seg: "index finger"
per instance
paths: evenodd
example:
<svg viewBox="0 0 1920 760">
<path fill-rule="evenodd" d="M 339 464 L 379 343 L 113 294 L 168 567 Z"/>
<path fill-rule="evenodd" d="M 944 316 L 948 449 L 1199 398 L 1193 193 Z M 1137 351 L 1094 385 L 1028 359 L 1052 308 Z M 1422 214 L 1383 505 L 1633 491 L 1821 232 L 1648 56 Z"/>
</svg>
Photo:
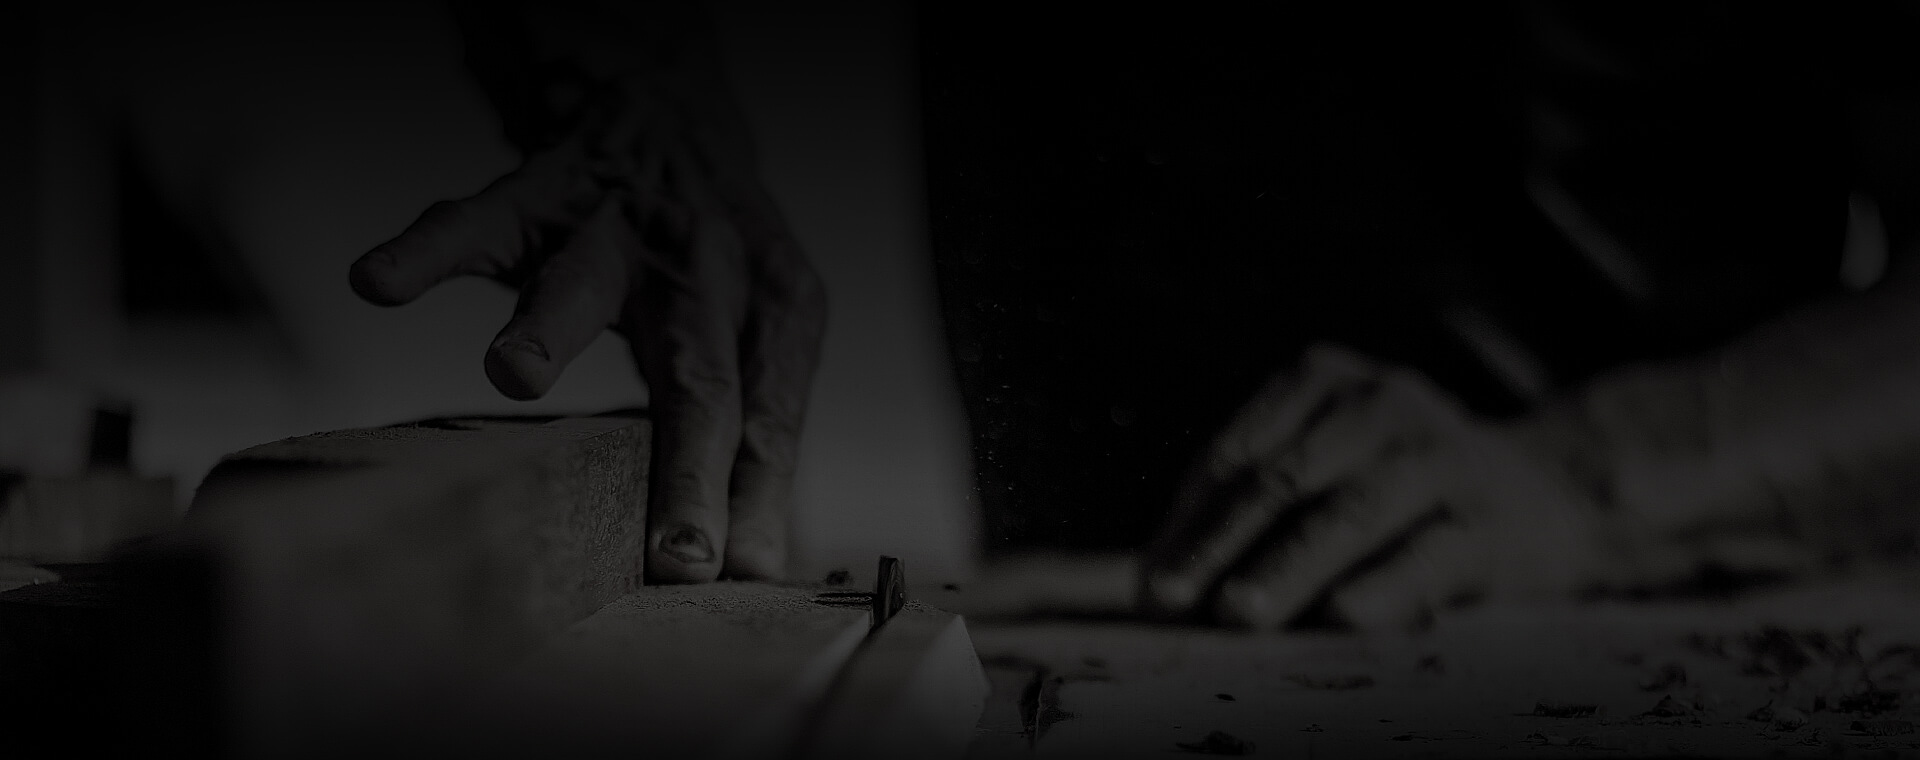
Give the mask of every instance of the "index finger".
<svg viewBox="0 0 1920 760">
<path fill-rule="evenodd" d="M 553 238 L 588 218 L 605 192 L 601 182 L 577 162 L 569 146 L 535 155 L 473 196 L 431 204 L 403 233 L 363 254 L 350 266 L 349 283 L 363 300 L 386 307 L 409 303 L 440 283 L 460 275 L 505 276 L 515 271 L 526 257 L 553 244 Z"/>
</svg>

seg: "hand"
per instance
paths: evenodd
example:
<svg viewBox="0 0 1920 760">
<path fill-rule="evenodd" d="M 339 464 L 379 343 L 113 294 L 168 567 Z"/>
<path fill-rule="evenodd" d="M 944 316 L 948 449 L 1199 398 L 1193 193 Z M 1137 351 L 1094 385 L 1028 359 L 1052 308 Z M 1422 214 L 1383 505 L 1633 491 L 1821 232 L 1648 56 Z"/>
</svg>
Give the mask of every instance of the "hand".
<svg viewBox="0 0 1920 760">
<path fill-rule="evenodd" d="M 1342 348 L 1315 348 L 1296 371 L 1283 374 L 1258 393 L 1206 450 L 1178 495 L 1173 514 L 1144 556 L 1141 601 L 1149 612 L 1178 618 L 1211 612 L 1220 622 L 1261 629 L 1277 629 L 1320 604 L 1364 631 L 1392 632 L 1429 622 L 1434 614 L 1474 599 L 1558 597 L 1593 589 L 1640 586 L 1690 571 L 1711 553 L 1652 534 L 1607 502 L 1593 480 L 1517 427 L 1476 420 L 1426 378 L 1404 369 L 1382 366 Z"/>
<path fill-rule="evenodd" d="M 609 326 L 625 335 L 650 393 L 654 427 L 645 576 L 652 583 L 779 577 L 785 565 L 789 493 L 805 407 L 824 329 L 826 302 L 820 279 L 787 232 L 769 196 L 740 169 L 744 147 L 730 163 L 714 157 L 712 136 L 690 135 L 672 118 L 634 118 L 646 103 L 627 96 L 584 125 L 572 138 L 532 154 L 520 167 L 470 198 L 433 204 L 407 231 L 356 260 L 349 279 L 358 295 L 378 305 L 404 305 L 444 280 L 464 275 L 487 276 L 521 290 L 517 309 L 485 354 L 485 371 L 496 388 L 513 399 L 533 399 L 545 394 L 568 364 Z"/>
</svg>

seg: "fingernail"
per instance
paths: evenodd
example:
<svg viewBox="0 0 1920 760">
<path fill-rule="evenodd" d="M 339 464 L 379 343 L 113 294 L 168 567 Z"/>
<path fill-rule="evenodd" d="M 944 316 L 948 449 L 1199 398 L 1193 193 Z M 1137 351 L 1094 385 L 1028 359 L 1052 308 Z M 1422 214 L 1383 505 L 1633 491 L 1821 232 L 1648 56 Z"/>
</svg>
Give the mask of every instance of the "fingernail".
<svg viewBox="0 0 1920 760">
<path fill-rule="evenodd" d="M 496 352 L 505 353 L 518 353 L 530 355 L 544 361 L 550 358 L 543 344 L 532 338 L 520 335 L 515 335 L 502 338 L 496 341 L 493 347 Z"/>
<path fill-rule="evenodd" d="M 685 564 L 699 564 L 711 562 L 714 558 L 714 550 L 704 531 L 689 525 L 684 525 L 671 529 L 663 534 L 659 542 L 659 551 Z"/>
<path fill-rule="evenodd" d="M 380 305 L 397 305 L 401 299 L 395 298 L 389 291 L 387 278 L 392 269 L 392 256 L 381 250 L 374 250 L 355 262 L 349 269 L 348 278 L 351 289 L 365 300 Z"/>
</svg>

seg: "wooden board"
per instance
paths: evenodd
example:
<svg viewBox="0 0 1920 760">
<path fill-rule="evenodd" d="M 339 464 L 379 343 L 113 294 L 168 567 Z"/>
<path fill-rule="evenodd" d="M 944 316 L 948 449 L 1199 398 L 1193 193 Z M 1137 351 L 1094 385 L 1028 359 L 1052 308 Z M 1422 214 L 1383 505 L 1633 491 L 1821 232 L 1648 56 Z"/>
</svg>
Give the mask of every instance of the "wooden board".
<svg viewBox="0 0 1920 760">
<path fill-rule="evenodd" d="M 423 756 L 612 756 L 841 758 L 963 756 L 985 701 L 988 687 L 962 618 L 913 601 L 878 627 L 870 605 L 849 588 L 730 583 L 660 587 L 642 586 L 648 426 L 643 416 L 611 415 L 591 418 L 454 420 L 321 434 L 258 446 L 226 458 L 199 488 L 182 530 L 154 548 L 105 568 L 97 580 L 48 584 L 0 593 L 0 660 L 43 661 L 35 685 L 55 683 L 70 669 L 44 655 L 103 664 L 89 691 L 124 695 L 107 703 L 80 692 L 65 696 L 83 710 L 168 702 L 168 681 L 196 691 L 180 714 L 222 718 L 200 726 L 198 750 L 222 749 L 243 756 L 335 756 L 367 750 Z M 155 670 L 171 650 L 196 653 L 179 667 Z M 218 690 L 201 690 L 207 672 L 218 674 Z M 139 639 L 164 626 L 160 646 Z M 162 709 L 151 723 L 170 724 L 176 716 Z"/>
<path fill-rule="evenodd" d="M 1155 625 L 1120 617 L 1090 618 L 968 617 L 981 657 L 997 686 L 974 757 L 1170 757 L 1219 730 L 1249 743 L 1256 757 L 1797 757 L 1912 756 L 1920 752 L 1920 663 L 1906 653 L 1920 643 L 1920 571 L 1907 569 L 1812 581 L 1735 598 L 1531 607 L 1487 607 L 1449 617 L 1427 635 L 1373 641 L 1336 633 L 1255 635 L 1211 628 Z M 1016 608 L 1004 599 L 952 600 L 973 609 Z M 1005 590 L 972 583 L 964 595 L 1002 596 Z M 1023 713 L 1042 712 L 1038 735 L 1030 737 Z M 1539 705 L 1593 709 L 1537 715 Z M 1043 705 L 1026 703 L 1040 684 L 1049 685 Z M 1869 681 L 1886 695 L 1878 701 L 1861 699 Z M 1031 599 L 1030 589 L 1012 589 L 1018 601 Z M 1669 697 L 1674 715 L 1655 711 Z M 1078 596 L 1100 597 L 1097 586 Z"/>
<path fill-rule="evenodd" d="M 908 757 L 957 758 L 965 755 L 976 733 L 990 689 L 963 618 L 911 600 L 904 608 L 864 642 L 829 690 L 823 708 L 797 743 L 798 756 L 811 760 Z"/>
<path fill-rule="evenodd" d="M 493 730 L 479 733 L 490 747 L 512 747 L 501 755 L 528 753 L 579 756 L 765 757 L 786 746 L 796 730 L 791 721 L 824 696 L 828 685 L 860 645 L 869 630 L 869 612 L 853 607 L 816 604 L 810 591 L 757 584 L 721 583 L 696 586 L 651 587 L 623 596 L 555 638 L 476 697 L 478 710 Z M 462 742 L 457 755 L 475 750 Z"/>
<path fill-rule="evenodd" d="M 465 689 L 641 583 L 650 427 L 642 415 L 617 414 L 563 419 L 468 419 L 326 433 L 267 444 L 229 456 L 212 471 L 195 496 L 177 548 L 209 559 L 218 576 L 227 681 L 243 752 L 323 754 L 363 744 L 365 737 L 405 731 L 412 717 L 430 715 Z"/>
<path fill-rule="evenodd" d="M 435 729 L 442 738 L 427 747 L 438 754 L 501 756 L 736 758 L 799 758 L 962 757 L 971 738 L 986 697 L 985 681 L 962 618 L 915 603 L 875 630 L 869 609 L 817 600 L 816 589 L 743 583 L 719 583 L 696 586 L 649 587 L 622 597 L 555 638 L 491 685 L 475 693 L 468 708 Z"/>
</svg>

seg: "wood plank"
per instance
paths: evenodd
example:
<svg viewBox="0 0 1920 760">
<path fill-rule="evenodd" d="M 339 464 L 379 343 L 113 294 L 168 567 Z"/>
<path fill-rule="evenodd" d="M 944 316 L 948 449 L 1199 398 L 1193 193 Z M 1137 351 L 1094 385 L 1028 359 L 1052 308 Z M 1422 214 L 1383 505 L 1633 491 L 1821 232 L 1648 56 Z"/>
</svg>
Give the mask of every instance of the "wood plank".
<svg viewBox="0 0 1920 760">
<path fill-rule="evenodd" d="M 566 419 L 470 419 L 328 433 L 266 444 L 229 456 L 201 485 L 181 531 L 150 553 L 116 564 L 96 584 L 58 583 L 0 594 L 0 652 L 21 659 L 56 650 L 75 661 L 108 652 L 100 689 L 137 696 L 113 702 L 117 709 L 167 694 L 158 683 L 122 690 L 112 671 L 170 658 L 129 635 L 161 619 L 203 619 L 168 632 L 166 646 L 185 651 L 202 644 L 222 689 L 193 703 L 192 714 L 221 713 L 201 742 L 245 756 L 333 756 L 377 746 L 390 752 L 439 756 L 961 757 L 972 737 L 988 689 L 960 617 L 913 602 L 876 629 L 871 605 L 848 590 L 735 583 L 642 587 L 648 424 L 638 414 Z M 58 679 L 62 668 L 52 666 L 36 684 Z M 165 670 L 174 684 L 193 679 Z M 55 629 L 88 630 L 78 638 Z"/>
<path fill-rule="evenodd" d="M 958 758 L 968 754 L 991 687 L 981 667 L 963 617 L 912 601 L 868 638 L 830 690 L 818 722 L 800 741 L 802 757 L 816 759 L 915 757 Z"/>
<path fill-rule="evenodd" d="M 414 720 L 433 715 L 466 689 L 641 583 L 650 427 L 638 413 L 562 419 L 463 419 L 326 433 L 265 444 L 230 456 L 214 469 L 195 495 L 178 548 L 210 559 L 219 575 L 228 682 L 243 751 L 321 755 L 364 744 L 368 737 L 405 734 Z"/>
<path fill-rule="evenodd" d="M 1020 664 L 1061 678 L 1056 707 L 1060 718 L 1028 754 L 994 736 L 991 757 L 1170 757 L 1217 730 L 1249 742 L 1260 757 L 1826 757 L 1909 753 L 1920 745 L 1920 731 L 1887 737 L 1852 728 L 1855 721 L 1920 723 L 1920 666 L 1904 654 L 1920 643 L 1920 571 L 1896 567 L 1848 577 L 1820 578 L 1728 599 L 1675 599 L 1649 603 L 1490 605 L 1450 615 L 1424 636 L 1372 639 L 1328 633 L 1251 634 L 1227 630 L 1081 618 L 969 620 L 982 658 L 996 666 Z M 1539 714 L 1539 704 L 1591 706 L 1591 713 Z M 1858 698 L 1870 685 L 1893 695 L 1876 706 Z M 1762 709 L 1797 712 L 1793 723 L 1755 717 Z M 996 694 L 1001 714 L 1015 708 L 1016 689 Z M 1670 696 L 1685 714 L 1660 715 L 1653 709 Z M 970 584 L 967 593 L 996 593 Z"/>
<path fill-rule="evenodd" d="M 870 610 L 856 605 L 820 602 L 812 589 L 749 583 L 719 583 L 696 586 L 650 587 L 624 596 L 555 638 L 497 682 L 476 695 L 471 709 L 435 729 L 445 739 L 429 748 L 439 754 L 504 756 L 758 758 L 962 757 L 971 739 L 985 701 L 985 684 L 962 618 L 915 603 L 875 631 Z"/>
<path fill-rule="evenodd" d="M 622 597 L 558 636 L 477 696 L 474 713 L 483 719 L 457 721 L 447 733 L 452 754 L 537 755 L 578 757 L 649 756 L 700 758 L 784 757 L 810 711 L 857 649 L 870 628 L 870 613 L 857 607 L 817 604 L 809 590 L 760 584 L 722 583 L 693 586 L 648 587 Z"/>
</svg>

